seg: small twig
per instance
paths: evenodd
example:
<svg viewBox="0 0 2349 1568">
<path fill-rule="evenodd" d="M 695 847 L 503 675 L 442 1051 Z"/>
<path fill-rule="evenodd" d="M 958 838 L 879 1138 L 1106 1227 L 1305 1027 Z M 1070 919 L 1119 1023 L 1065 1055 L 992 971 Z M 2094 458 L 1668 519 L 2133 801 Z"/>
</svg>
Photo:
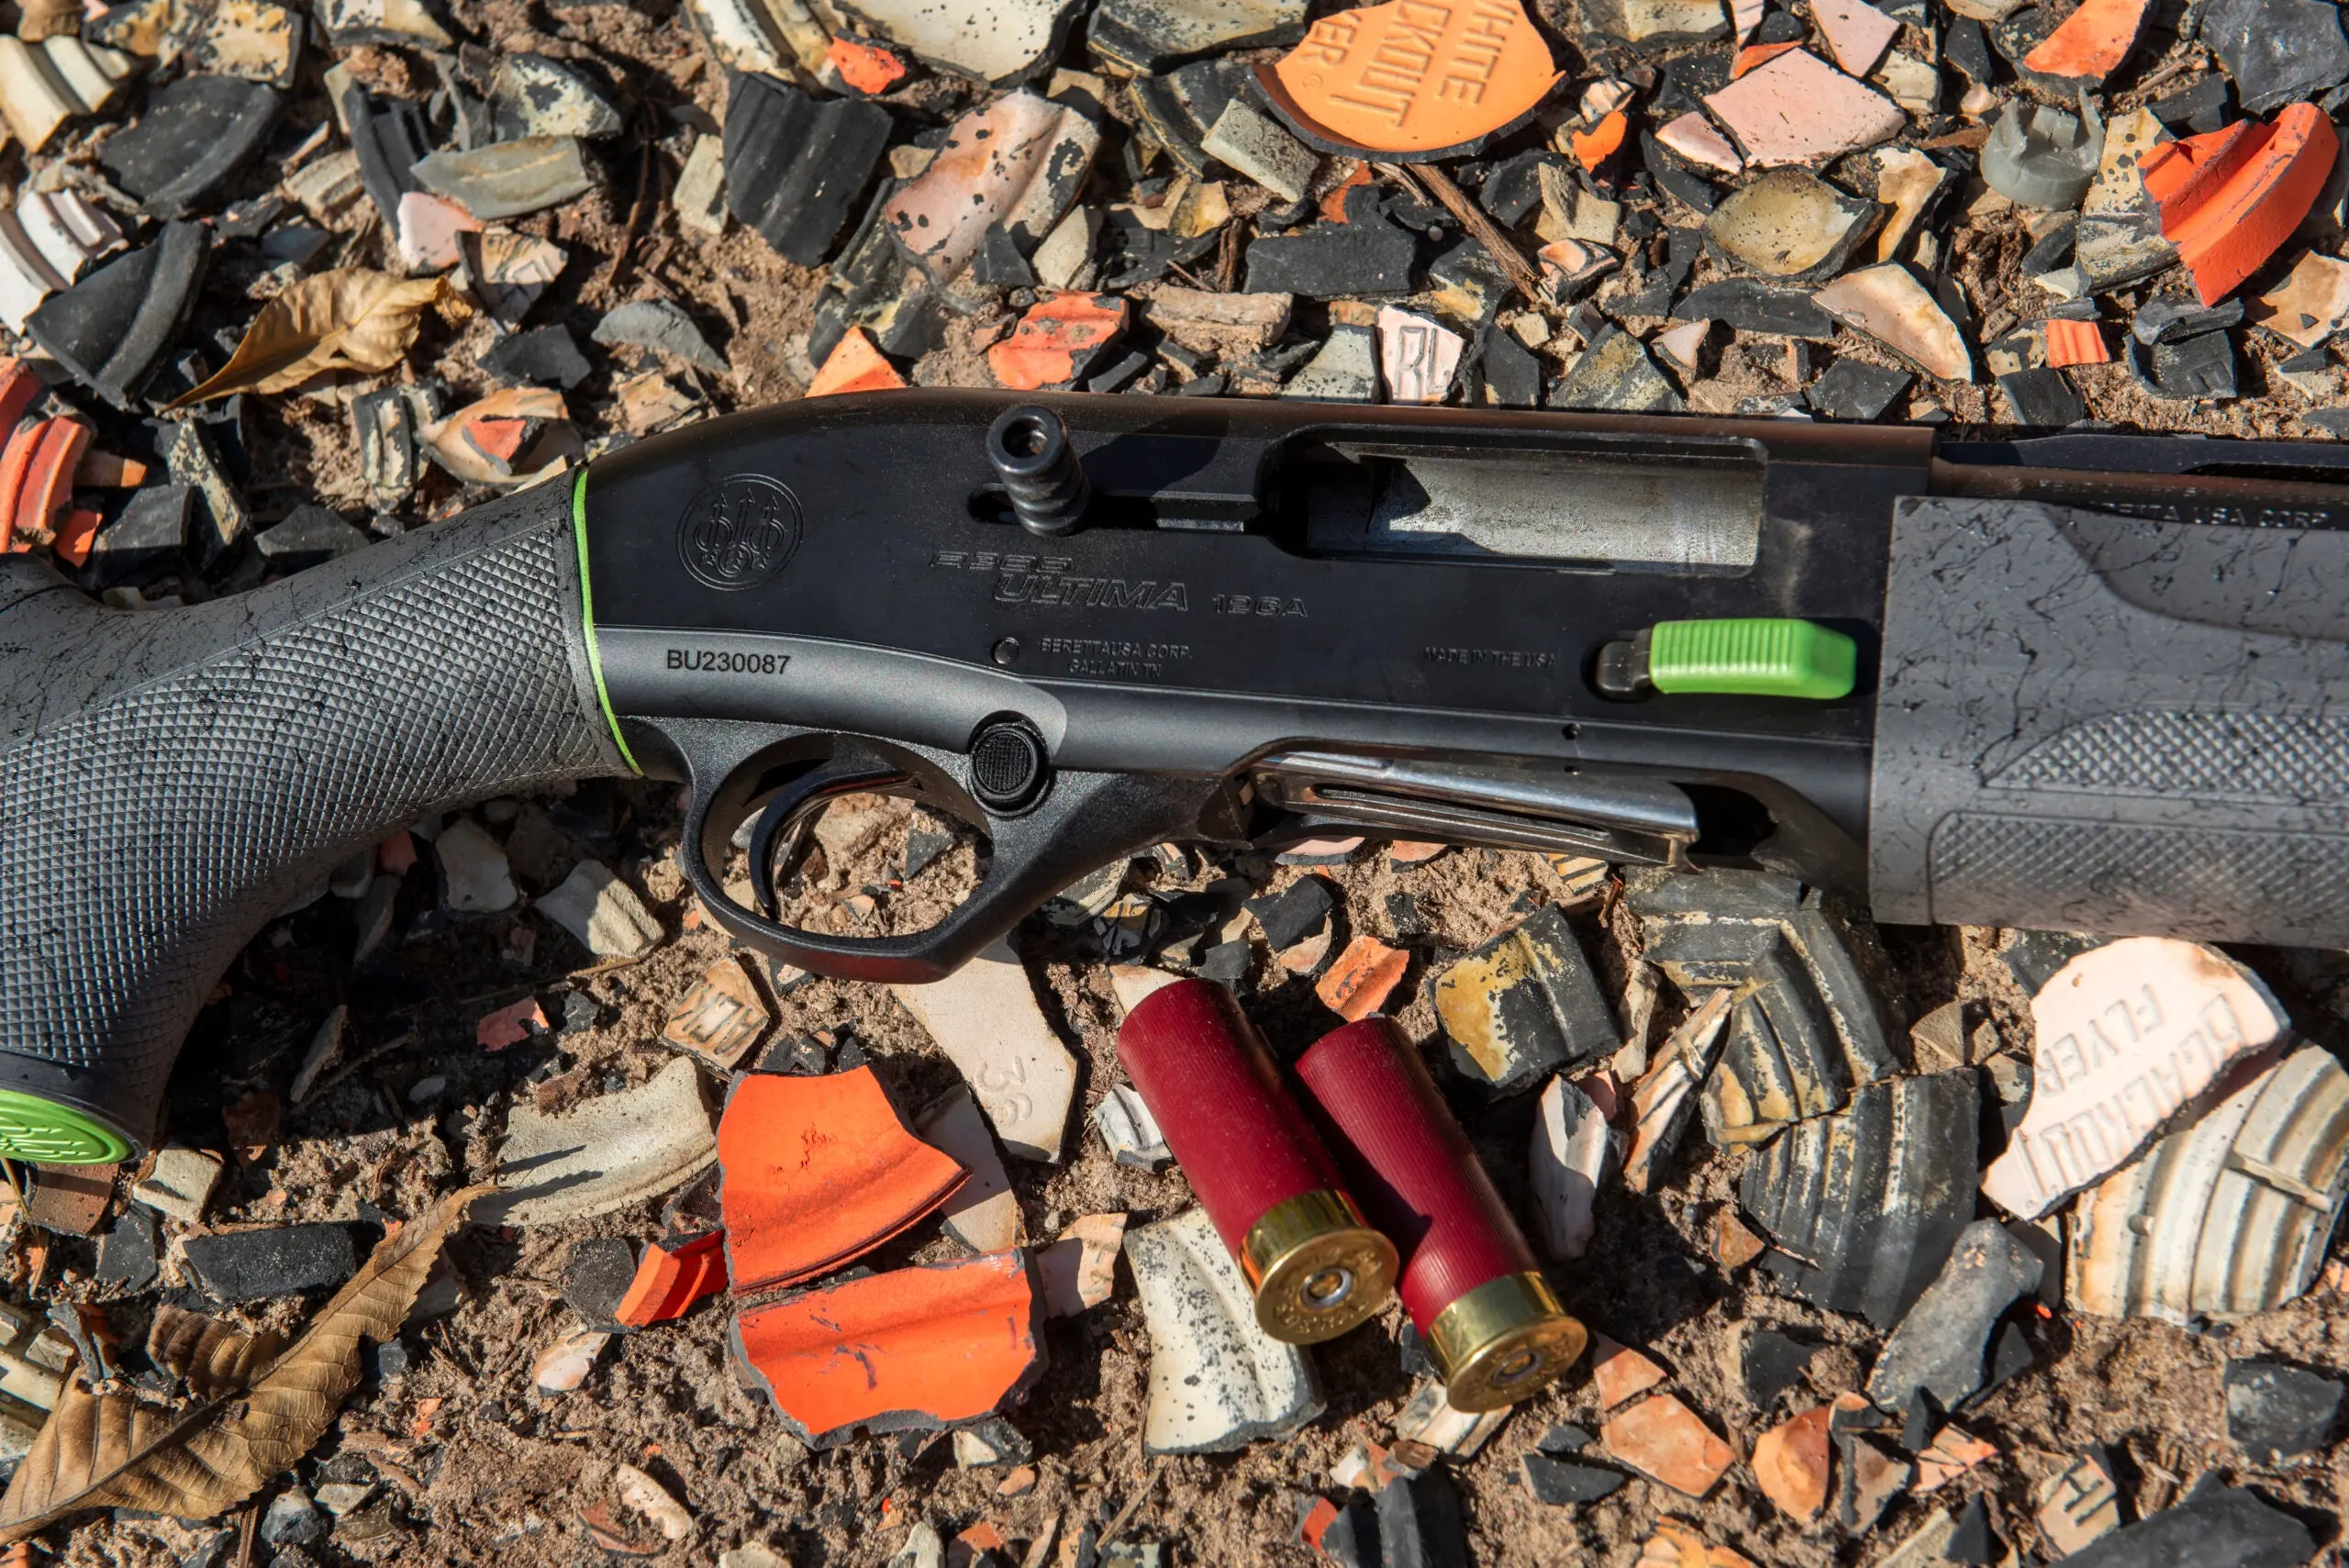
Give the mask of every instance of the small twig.
<svg viewBox="0 0 2349 1568">
<path fill-rule="evenodd" d="M 632 259 L 639 230 L 655 179 L 653 140 L 649 111 L 640 116 L 639 129 L 642 154 L 636 186 L 619 245 L 615 250 L 610 265 L 602 279 L 582 294 L 594 293 L 608 300 L 619 288 Z"/>
<path fill-rule="evenodd" d="M 1492 220 L 1438 166 L 1421 165 L 1412 172 L 1435 199 L 1447 208 L 1501 269 L 1529 302 L 1539 307 L 1544 303 L 1539 273 Z M 1409 179 L 1398 165 L 1378 162 L 1373 166 L 1381 175 L 1409 186 Z"/>
<path fill-rule="evenodd" d="M 1430 198 L 1430 194 L 1408 166 L 1374 161 L 1371 166 L 1375 172 L 1400 186 L 1408 194 L 1423 203 Z"/>
<path fill-rule="evenodd" d="M 251 1568 L 256 1536 L 260 1515 L 257 1507 L 250 1503 L 241 1512 L 239 1525 L 239 1537 L 236 1562 L 238 1568 Z"/>
<path fill-rule="evenodd" d="M 1126 1503 L 1104 1529 L 1098 1540 L 1105 1546 L 1118 1540 L 1119 1533 L 1151 1495 L 1163 1468 L 1163 1462 L 1152 1466 L 1142 1485 L 1131 1499 Z"/>
<path fill-rule="evenodd" d="M 344 1064 L 315 1084 L 306 1099 L 314 1099 L 320 1094 L 342 1082 L 361 1068 L 399 1051 L 417 1044 L 417 1037 L 411 1031 Z"/>
<path fill-rule="evenodd" d="M 2199 68 L 2203 62 L 2198 60 L 2191 51 L 2161 68 L 2137 84 L 2137 92 L 2148 94 L 2188 71 Z"/>
</svg>

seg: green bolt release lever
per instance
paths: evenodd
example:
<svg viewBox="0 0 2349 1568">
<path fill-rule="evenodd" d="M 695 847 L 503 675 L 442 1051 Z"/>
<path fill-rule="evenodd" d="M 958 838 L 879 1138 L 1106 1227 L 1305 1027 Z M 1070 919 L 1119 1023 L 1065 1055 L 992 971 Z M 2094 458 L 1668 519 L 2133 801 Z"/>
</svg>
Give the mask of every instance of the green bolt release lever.
<svg viewBox="0 0 2349 1568">
<path fill-rule="evenodd" d="M 1649 692 L 1778 696 L 1824 701 L 1843 698 L 1854 690 L 1857 650 L 1852 638 L 1803 618 L 1751 617 L 1664 621 L 1640 631 L 1634 638 L 1609 642 L 1600 651 L 1594 684 L 1606 695 L 1629 698 Z"/>
</svg>

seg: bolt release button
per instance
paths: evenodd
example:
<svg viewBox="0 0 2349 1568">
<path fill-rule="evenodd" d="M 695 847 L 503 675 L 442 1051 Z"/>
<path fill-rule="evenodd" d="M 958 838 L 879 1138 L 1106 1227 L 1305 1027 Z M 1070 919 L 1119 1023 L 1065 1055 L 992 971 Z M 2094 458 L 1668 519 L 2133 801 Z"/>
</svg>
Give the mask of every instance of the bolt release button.
<svg viewBox="0 0 2349 1568">
<path fill-rule="evenodd" d="M 1593 682 L 1602 695 L 1625 699 L 1653 692 L 1758 695 L 1830 701 L 1850 695 L 1856 682 L 1857 649 L 1851 637 L 1808 620 L 1783 617 L 1666 621 L 1641 630 L 1634 638 L 1609 642 L 1600 651 Z"/>
</svg>

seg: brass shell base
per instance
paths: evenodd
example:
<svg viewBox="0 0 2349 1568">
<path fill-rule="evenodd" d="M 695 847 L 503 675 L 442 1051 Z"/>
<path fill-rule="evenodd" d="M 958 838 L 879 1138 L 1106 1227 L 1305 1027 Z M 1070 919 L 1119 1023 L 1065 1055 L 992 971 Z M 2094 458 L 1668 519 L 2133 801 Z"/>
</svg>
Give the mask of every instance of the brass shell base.
<svg viewBox="0 0 2349 1568">
<path fill-rule="evenodd" d="M 1462 1412 L 1475 1413 L 1501 1408 L 1538 1392 L 1568 1369 L 1580 1357 L 1588 1337 L 1583 1324 L 1566 1313 L 1547 1282 L 1536 1273 L 1502 1275 L 1460 1296 L 1437 1316 L 1427 1337 L 1430 1354 L 1444 1381 L 1447 1402 Z"/>
<path fill-rule="evenodd" d="M 1238 1261 L 1254 1296 L 1257 1322 L 1271 1337 L 1290 1344 L 1316 1343 L 1340 1336 L 1379 1312 L 1391 1296 L 1400 1260 L 1392 1240 L 1368 1225 L 1350 1198 L 1333 1189 L 1319 1189 L 1287 1198 L 1265 1212 L 1248 1231 Z"/>
</svg>

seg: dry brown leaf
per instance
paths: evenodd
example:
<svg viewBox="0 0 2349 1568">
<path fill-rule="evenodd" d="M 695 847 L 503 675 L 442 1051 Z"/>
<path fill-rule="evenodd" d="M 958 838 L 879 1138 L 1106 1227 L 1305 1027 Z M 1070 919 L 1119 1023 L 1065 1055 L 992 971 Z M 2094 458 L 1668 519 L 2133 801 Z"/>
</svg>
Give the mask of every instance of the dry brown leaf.
<svg viewBox="0 0 2349 1568">
<path fill-rule="evenodd" d="M 368 269 L 336 269 L 297 281 L 263 306 L 228 364 L 206 382 L 165 405 L 166 411 L 242 392 L 273 393 L 286 390 L 329 371 L 383 372 L 398 365 L 416 339 L 422 312 L 431 306 L 454 318 L 470 311 L 444 277 L 408 279 Z"/>
<path fill-rule="evenodd" d="M 362 1341 L 383 1343 L 397 1336 L 450 1232 L 472 1200 L 495 1189 L 484 1184 L 453 1194 L 380 1243 L 363 1266 L 311 1320 L 299 1338 L 242 1385 L 220 1381 L 261 1360 L 250 1340 L 220 1324 L 207 1344 L 201 1322 L 185 1340 L 166 1337 L 166 1347 L 179 1344 L 186 1376 L 210 1379 L 219 1391 L 190 1409 L 173 1410 L 147 1404 L 129 1393 L 96 1396 L 78 1375 L 72 1379 L 0 1501 L 0 1540 L 17 1540 L 73 1512 L 98 1507 L 126 1507 L 190 1518 L 210 1518 L 250 1496 L 313 1448 L 360 1381 Z"/>
<path fill-rule="evenodd" d="M 254 1337 L 208 1316 L 163 1303 L 155 1309 L 146 1350 L 150 1362 L 183 1381 L 198 1399 L 213 1399 L 237 1391 L 249 1385 L 256 1372 L 274 1358 L 284 1343 L 277 1334 L 266 1332 Z"/>
</svg>

